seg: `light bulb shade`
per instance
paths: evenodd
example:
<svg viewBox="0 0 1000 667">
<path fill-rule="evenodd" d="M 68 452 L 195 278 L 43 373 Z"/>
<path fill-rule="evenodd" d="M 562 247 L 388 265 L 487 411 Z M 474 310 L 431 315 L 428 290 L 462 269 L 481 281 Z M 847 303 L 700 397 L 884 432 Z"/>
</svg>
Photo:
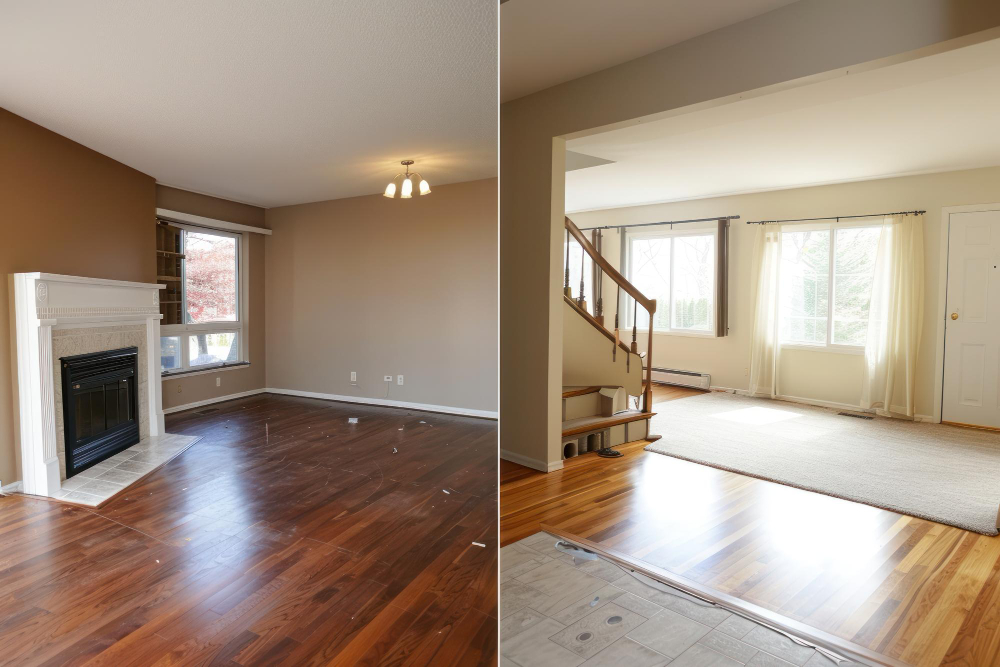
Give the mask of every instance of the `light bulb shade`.
<svg viewBox="0 0 1000 667">
<path fill-rule="evenodd" d="M 419 194 L 422 195 L 429 194 L 431 191 L 428 181 L 422 179 L 419 184 Z"/>
<path fill-rule="evenodd" d="M 403 180 L 401 191 L 401 198 L 412 198 L 412 182 L 408 177 Z"/>
<path fill-rule="evenodd" d="M 387 186 L 383 195 L 388 198 L 394 198 L 396 190 L 396 185 L 394 181 L 391 181 Z"/>
</svg>

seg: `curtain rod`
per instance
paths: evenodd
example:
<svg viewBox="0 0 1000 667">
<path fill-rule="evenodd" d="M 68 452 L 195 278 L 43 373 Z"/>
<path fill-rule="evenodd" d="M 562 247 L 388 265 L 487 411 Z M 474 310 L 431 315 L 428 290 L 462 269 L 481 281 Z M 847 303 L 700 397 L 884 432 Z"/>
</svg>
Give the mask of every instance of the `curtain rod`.
<svg viewBox="0 0 1000 667">
<path fill-rule="evenodd" d="M 897 215 L 904 215 L 925 214 L 926 210 L 909 211 L 882 213 L 863 215 L 833 216 L 810 218 L 803 218 L 776 220 L 746 221 L 746 224 L 772 224 L 788 222 L 803 222 L 827 220 L 838 220 L 877 217 L 881 217 Z"/>
<path fill-rule="evenodd" d="M 620 229 L 638 227 L 665 225 L 682 224 L 701 222 L 709 222 L 721 220 L 732 220 L 739 219 L 740 215 L 733 215 L 731 216 L 718 216 L 705 218 L 658 222 L 633 224 L 627 225 L 613 225 L 582 228 L 578 228 L 582 231 L 612 229 Z"/>
</svg>

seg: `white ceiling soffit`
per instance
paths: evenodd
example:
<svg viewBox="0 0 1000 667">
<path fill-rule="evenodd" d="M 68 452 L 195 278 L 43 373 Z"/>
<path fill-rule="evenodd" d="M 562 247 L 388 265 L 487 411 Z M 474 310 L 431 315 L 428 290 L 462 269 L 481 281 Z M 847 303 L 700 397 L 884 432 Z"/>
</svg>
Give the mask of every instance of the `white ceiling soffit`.
<svg viewBox="0 0 1000 667">
<path fill-rule="evenodd" d="M 110 2 L 98 0 L 8 0 L 0 4 L 0 106 L 156 178 L 161 183 L 268 207 L 381 192 L 407 157 L 433 186 L 497 175 L 497 3 L 486 0 L 426 0 L 404 4 L 394 0 L 338 0 L 171 2 Z"/>
<path fill-rule="evenodd" d="M 793 0 L 508 0 L 500 5 L 501 62 L 500 82 L 501 102 L 512 100 L 634 59 L 687 40 L 791 4 Z"/>
<path fill-rule="evenodd" d="M 566 210 L 572 212 L 924 173 L 1000 165 L 1000 39 L 978 45 L 876 70 L 569 141 L 568 148 L 615 163 L 566 173 Z"/>
</svg>

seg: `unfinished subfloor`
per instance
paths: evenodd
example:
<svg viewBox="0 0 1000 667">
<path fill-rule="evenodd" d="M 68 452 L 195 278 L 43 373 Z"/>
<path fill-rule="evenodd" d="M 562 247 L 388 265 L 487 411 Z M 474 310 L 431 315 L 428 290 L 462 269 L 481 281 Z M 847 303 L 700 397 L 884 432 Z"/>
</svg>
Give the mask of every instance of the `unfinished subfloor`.
<svg viewBox="0 0 1000 667">
<path fill-rule="evenodd" d="M 574 564 L 573 557 L 554 548 L 557 538 L 542 531 L 501 549 L 500 645 L 502 658 L 522 667 L 604 667 L 617 664 L 633 667 L 657 667 L 668 664 L 686 667 L 754 667 L 775 666 L 833 667 L 838 664 L 811 648 L 745 618 L 664 587 L 654 587 L 611 562 L 601 559 Z"/>
</svg>

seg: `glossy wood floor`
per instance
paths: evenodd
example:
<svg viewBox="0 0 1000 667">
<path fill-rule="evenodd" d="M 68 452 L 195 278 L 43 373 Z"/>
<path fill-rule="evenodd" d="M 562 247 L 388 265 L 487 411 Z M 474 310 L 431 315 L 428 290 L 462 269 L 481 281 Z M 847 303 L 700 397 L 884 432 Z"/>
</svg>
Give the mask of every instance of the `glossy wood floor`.
<svg viewBox="0 0 1000 667">
<path fill-rule="evenodd" d="M 168 432 L 203 436 L 203 440 L 101 509 L 89 510 L 22 496 L 0 497 L 0 663 L 23 665 L 159 665 L 170 664 L 271 665 L 355 664 L 460 665 L 496 664 L 496 477 L 496 421 L 267 395 L 220 404 L 211 414 L 182 413 L 167 417 Z"/>
<path fill-rule="evenodd" d="M 915 665 L 962 665 L 992 667 L 1000 664 L 1000 539 L 642 451 L 643 442 L 620 447 L 626 457 L 606 460 L 589 454 L 570 461 L 563 470 L 545 475 L 504 461 L 501 465 L 501 545 L 537 532 L 540 522 L 550 524 L 893 657 Z M 654 401 L 682 398 L 699 392 L 660 388 Z"/>
</svg>

